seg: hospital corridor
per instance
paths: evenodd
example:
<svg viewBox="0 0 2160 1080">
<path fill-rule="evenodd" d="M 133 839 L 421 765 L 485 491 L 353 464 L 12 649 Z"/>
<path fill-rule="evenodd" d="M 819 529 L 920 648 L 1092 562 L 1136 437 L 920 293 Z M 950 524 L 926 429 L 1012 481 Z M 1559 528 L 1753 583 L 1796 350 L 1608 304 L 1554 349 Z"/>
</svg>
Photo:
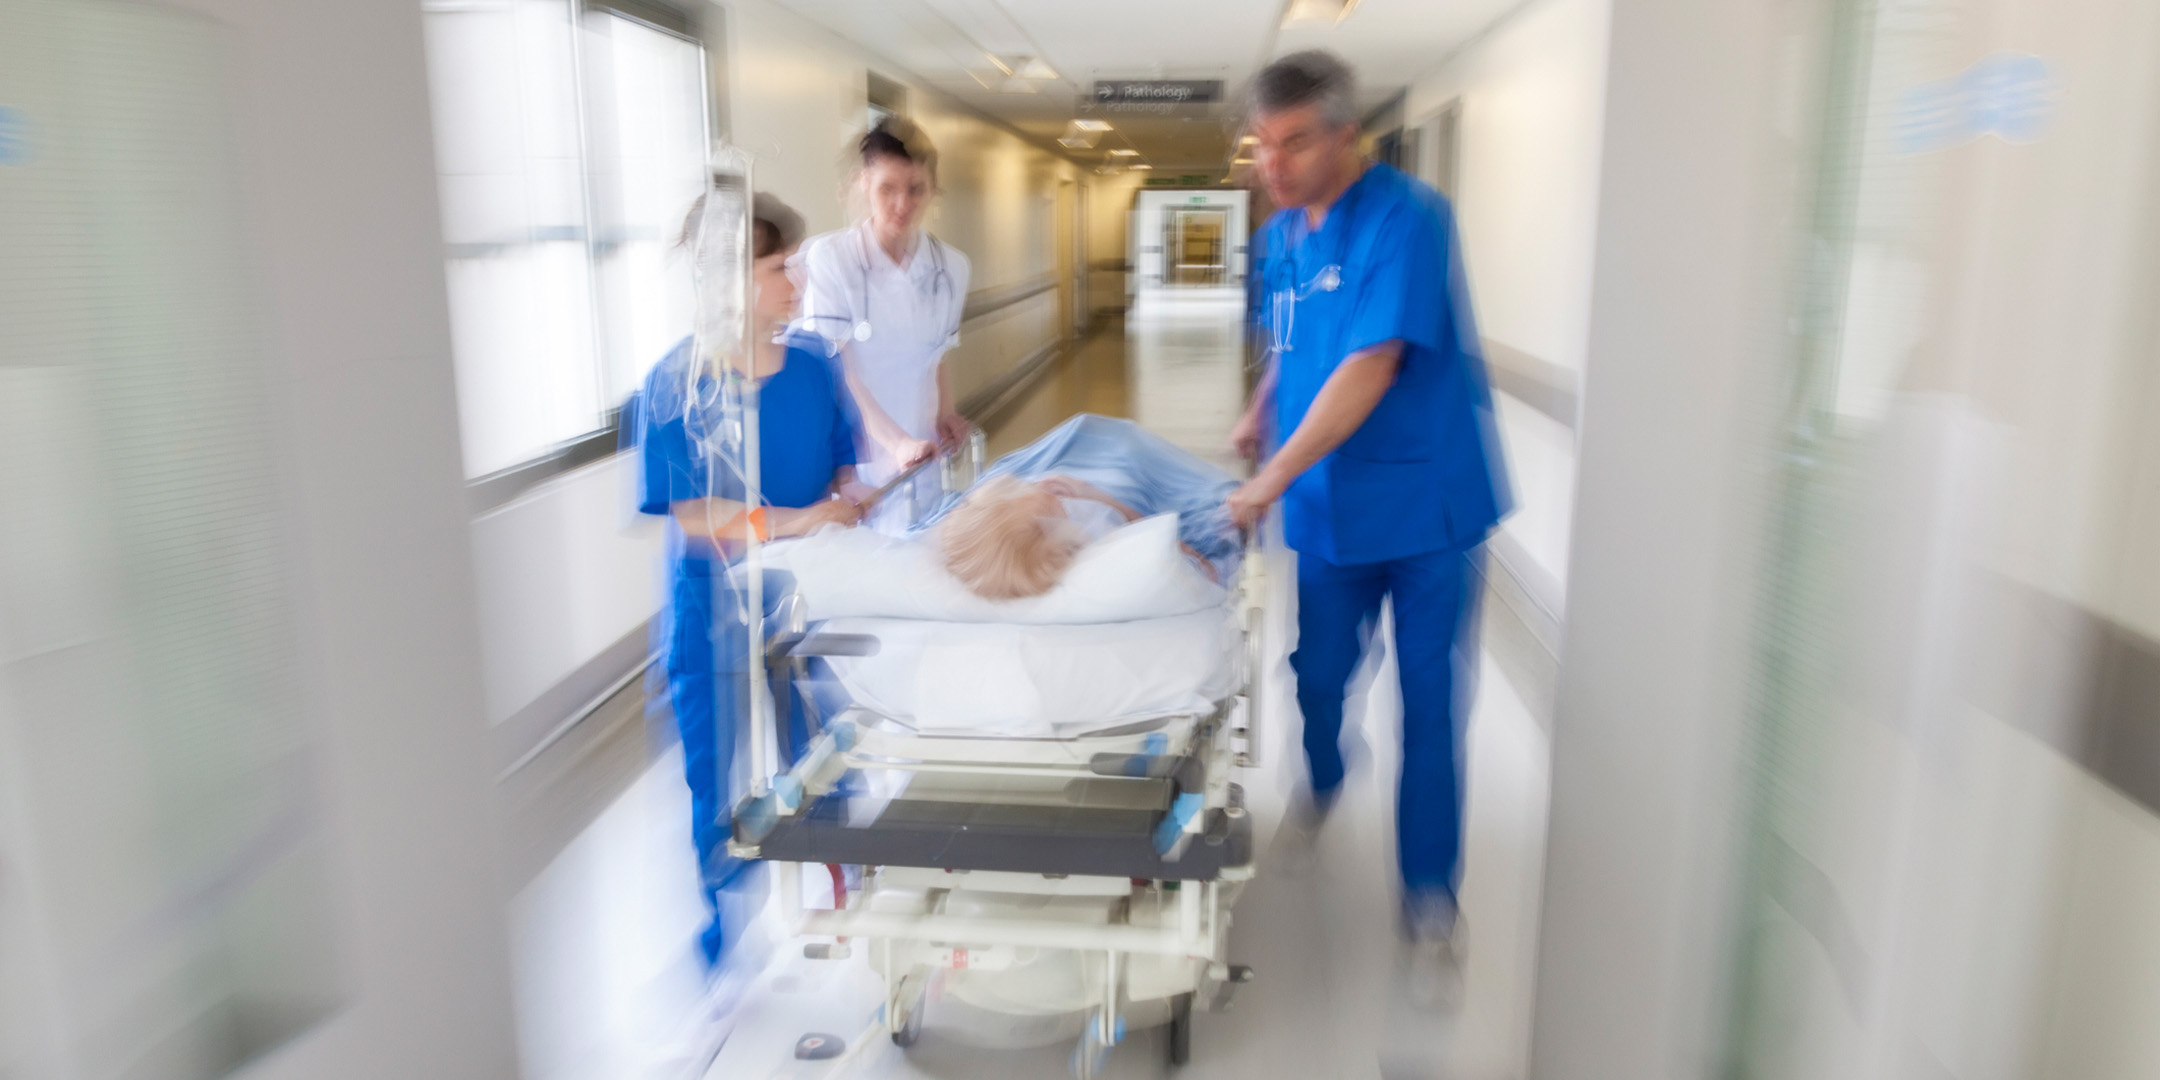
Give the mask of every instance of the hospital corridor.
<svg viewBox="0 0 2160 1080">
<path fill-rule="evenodd" d="M 2160 1077 L 2160 226 L 2160 2 L 2118 0 L 0 0 L 0 1080 L 2153 1080 Z"/>
</svg>

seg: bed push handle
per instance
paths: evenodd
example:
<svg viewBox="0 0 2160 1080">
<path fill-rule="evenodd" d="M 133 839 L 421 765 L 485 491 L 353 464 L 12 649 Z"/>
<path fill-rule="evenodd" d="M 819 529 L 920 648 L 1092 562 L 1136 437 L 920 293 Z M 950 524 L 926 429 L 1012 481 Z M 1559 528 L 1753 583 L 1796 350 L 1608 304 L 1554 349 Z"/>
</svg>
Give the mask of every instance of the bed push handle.
<svg viewBox="0 0 2160 1080">
<path fill-rule="evenodd" d="M 868 657 L 877 655 L 881 647 L 879 639 L 872 635 L 814 631 L 805 633 L 781 635 L 773 638 L 768 649 L 768 660 L 813 657 Z"/>
</svg>

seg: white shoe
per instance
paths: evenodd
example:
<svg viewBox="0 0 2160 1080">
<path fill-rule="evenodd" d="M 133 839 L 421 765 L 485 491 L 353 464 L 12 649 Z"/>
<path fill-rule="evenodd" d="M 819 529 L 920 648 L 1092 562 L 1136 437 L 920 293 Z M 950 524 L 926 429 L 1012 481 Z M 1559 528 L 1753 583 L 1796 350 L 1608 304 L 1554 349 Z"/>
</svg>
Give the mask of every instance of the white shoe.
<svg viewBox="0 0 2160 1080">
<path fill-rule="evenodd" d="M 727 965 L 705 981 L 703 992 L 682 1015 L 678 1028 L 660 1056 L 664 1064 L 660 1074 L 699 1080 L 705 1075 L 735 1029 L 758 971 L 741 965 Z"/>
<path fill-rule="evenodd" d="M 1400 977 L 1403 994 L 1414 1007 L 1450 1013 L 1461 1006 L 1464 993 L 1463 963 L 1467 953 L 1465 928 L 1460 917 L 1450 912 L 1444 923 L 1434 920 L 1406 920 Z"/>
<path fill-rule="evenodd" d="M 1318 863 L 1317 841 L 1333 806 L 1322 807 L 1307 792 L 1301 791 L 1292 797 L 1277 832 L 1274 847 L 1275 862 L 1284 876 L 1295 879 L 1310 877 Z"/>
</svg>

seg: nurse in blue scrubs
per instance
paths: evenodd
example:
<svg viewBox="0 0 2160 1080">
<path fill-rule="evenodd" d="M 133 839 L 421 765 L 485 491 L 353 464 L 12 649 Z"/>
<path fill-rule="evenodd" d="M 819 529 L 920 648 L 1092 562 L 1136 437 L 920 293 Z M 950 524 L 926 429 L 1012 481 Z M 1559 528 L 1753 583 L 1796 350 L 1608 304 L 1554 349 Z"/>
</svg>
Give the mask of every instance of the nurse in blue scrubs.
<svg viewBox="0 0 2160 1080">
<path fill-rule="evenodd" d="M 767 328 L 751 357 L 734 359 L 720 378 L 757 383 L 761 505 L 747 506 L 738 453 L 713 450 L 726 437 L 721 402 L 729 396 L 692 353 L 692 339 L 681 341 L 655 367 L 637 396 L 625 431 L 635 433 L 640 459 L 640 511 L 667 518 L 668 600 L 654 634 L 668 680 L 668 699 L 681 735 L 686 776 L 692 795 L 693 831 L 710 918 L 699 944 L 709 967 L 718 968 L 731 942 L 726 899 L 746 868 L 725 851 L 732 800 L 726 786 L 747 701 L 747 680 L 763 674 L 749 670 L 747 628 L 738 592 L 728 590 L 725 572 L 752 533 L 767 539 L 798 536 L 825 526 L 853 526 L 860 517 L 850 412 L 820 342 L 808 338 L 809 348 L 777 339 L 794 315 L 798 288 L 784 265 L 803 235 L 802 218 L 776 200 L 760 194 L 753 204 L 754 317 Z M 690 222 L 700 221 L 702 206 L 692 209 Z M 775 706 L 795 713 L 790 701 Z"/>
<path fill-rule="evenodd" d="M 1330 53 L 1309 52 L 1283 57 L 1254 77 L 1251 124 L 1258 175 L 1279 210 L 1262 230 L 1256 321 L 1272 346 L 1273 362 L 1233 435 L 1242 453 L 1257 459 L 1264 430 L 1285 433 L 1263 465 L 1229 500 L 1234 519 L 1248 526 L 1280 500 L 1286 541 L 1298 554 L 1298 643 L 1292 658 L 1311 788 L 1286 824 L 1288 844 L 1310 843 L 1343 784 L 1345 767 L 1339 743 L 1345 690 L 1384 600 L 1391 600 L 1403 712 L 1397 824 L 1404 934 L 1434 996 L 1459 983 L 1456 896 L 1461 874 L 1462 735 L 1476 655 L 1475 604 L 1481 577 L 1480 546 L 1507 506 L 1489 394 L 1448 203 L 1436 191 L 1388 166 L 1361 161 L 1351 71 Z"/>
</svg>

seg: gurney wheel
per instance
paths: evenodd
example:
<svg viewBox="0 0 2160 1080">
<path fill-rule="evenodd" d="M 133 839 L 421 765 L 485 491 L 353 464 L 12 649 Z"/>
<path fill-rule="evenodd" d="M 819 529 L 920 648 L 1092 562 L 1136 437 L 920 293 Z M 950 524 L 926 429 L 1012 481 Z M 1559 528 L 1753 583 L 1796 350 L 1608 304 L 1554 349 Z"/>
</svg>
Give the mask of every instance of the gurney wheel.
<svg viewBox="0 0 2160 1080">
<path fill-rule="evenodd" d="M 1168 1027 L 1168 1061 L 1173 1066 L 1183 1066 L 1189 1062 L 1191 1051 L 1192 1019 L 1194 994 L 1186 993 L 1173 998 L 1171 1016 Z"/>
<path fill-rule="evenodd" d="M 903 978 L 893 1002 L 894 1014 L 891 1018 L 891 1037 L 894 1044 L 904 1050 L 916 1044 L 921 1034 L 925 1000 L 926 980 L 920 974 L 912 974 Z"/>
<path fill-rule="evenodd" d="M 891 1037 L 894 1044 L 903 1049 L 908 1049 L 915 1045 L 919 1038 L 922 1026 L 922 1019 L 919 1011 L 906 1013 L 898 1025 L 892 1029 Z"/>
<path fill-rule="evenodd" d="M 1100 1010 L 1090 1013 L 1071 1058 L 1070 1067 L 1074 1080 L 1092 1080 L 1102 1074 L 1113 1047 L 1101 1041 L 1098 1019 Z"/>
</svg>

